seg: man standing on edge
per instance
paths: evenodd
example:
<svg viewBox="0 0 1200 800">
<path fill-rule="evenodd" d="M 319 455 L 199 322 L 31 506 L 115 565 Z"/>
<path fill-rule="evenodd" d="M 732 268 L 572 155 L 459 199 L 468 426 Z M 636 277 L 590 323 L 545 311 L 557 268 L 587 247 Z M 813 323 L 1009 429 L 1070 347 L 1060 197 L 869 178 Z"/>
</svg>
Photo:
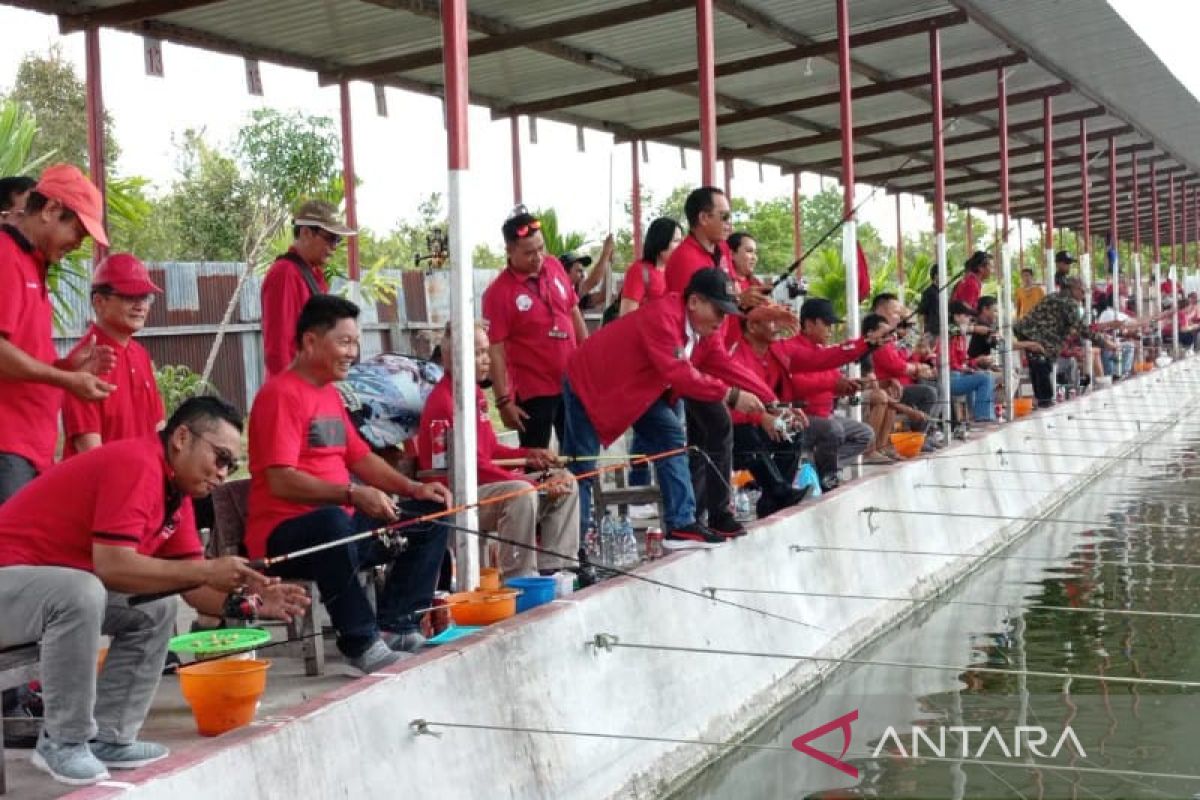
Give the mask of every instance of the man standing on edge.
<svg viewBox="0 0 1200 800">
<path fill-rule="evenodd" d="M 570 356 L 587 337 L 587 330 L 571 280 L 557 259 L 546 254 L 540 220 L 522 210 L 503 224 L 502 233 L 506 245 L 507 266 L 484 292 L 481 311 L 488 324 L 492 383 L 498 410 L 506 426 L 517 431 L 521 447 L 548 448 L 552 430 L 563 440 L 562 382 Z"/>
<path fill-rule="evenodd" d="M 161 294 L 161 289 L 152 282 L 144 264 L 129 252 L 109 255 L 96 270 L 92 278 L 91 301 L 96 319 L 84 334 L 82 341 L 68 356 L 68 360 L 90 340 L 111 348 L 116 356 L 115 367 L 102 377 L 114 385 L 114 392 L 104 400 L 90 402 L 68 394 L 63 403 L 64 458 L 110 442 L 156 432 L 165 424 L 165 408 L 157 386 L 153 363 L 149 353 L 133 338 L 145 325 L 155 294 Z"/>
<path fill-rule="evenodd" d="M 27 199 L 23 214 L 9 217 L 11 223 L 0 226 L 0 504 L 6 501 L 53 462 L 58 436 L 58 415 L 64 390 L 90 402 L 106 398 L 114 387 L 97 376 L 109 373 L 115 361 L 112 350 L 87 338 L 69 359 L 58 359 L 52 337 L 52 307 L 46 279 L 49 266 L 80 246 L 89 235 L 103 246 L 108 243 L 102 224 L 104 202 L 95 186 L 74 166 L 59 164 L 47 168 Z"/>
<path fill-rule="evenodd" d="M 328 286 L 323 270 L 343 238 L 358 233 L 339 220 L 334 206 L 324 201 L 313 200 L 305 203 L 296 211 L 293 222 L 293 243 L 286 253 L 279 256 L 269 269 L 263 281 L 261 293 L 261 320 L 267 377 L 271 377 L 286 370 L 296 354 L 295 325 L 304 304 L 312 295 L 328 293 Z"/>
</svg>

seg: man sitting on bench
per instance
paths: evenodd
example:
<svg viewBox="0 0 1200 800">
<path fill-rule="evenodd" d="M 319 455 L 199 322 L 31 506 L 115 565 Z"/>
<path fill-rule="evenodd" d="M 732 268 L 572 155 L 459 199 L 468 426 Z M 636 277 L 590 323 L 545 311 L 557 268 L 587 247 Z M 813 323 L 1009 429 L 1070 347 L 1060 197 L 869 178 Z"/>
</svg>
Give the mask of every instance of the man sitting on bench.
<svg viewBox="0 0 1200 800">
<path fill-rule="evenodd" d="M 447 488 L 439 484 L 421 484 L 401 474 L 372 452 L 351 422 L 333 382 L 344 380 L 359 354 L 358 306 L 334 295 L 318 294 L 306 301 L 296 325 L 297 355 L 288 369 L 268 380 L 256 397 L 251 411 L 249 443 L 251 482 L 245 544 L 251 558 L 282 555 L 399 522 L 401 509 L 412 517 L 444 509 L 452 500 Z M 403 527 L 407 546 L 398 554 L 376 536 L 277 565 L 273 572 L 284 577 L 315 581 L 337 633 L 337 646 L 355 668 L 367 674 L 390 665 L 425 642 L 418 630 L 418 610 L 429 608 L 448 538 L 448 528 L 437 523 Z M 392 565 L 375 614 L 357 577 L 362 567 Z M 414 499 L 397 508 L 392 495 L 405 495 Z M 362 483 L 351 483 L 351 473 Z"/>
<path fill-rule="evenodd" d="M 170 418 L 163 433 L 118 441 L 76 456 L 42 474 L 0 508 L 0 649 L 40 641 L 40 671 L 46 719 L 31 762 L 64 784 L 86 785 L 110 778 L 106 768 L 132 769 L 166 757 L 167 747 L 136 739 L 158 686 L 176 614 L 174 596 L 131 605 L 128 595 L 178 593 L 201 613 L 221 617 L 226 608 L 242 607 L 248 590 L 260 593 L 260 614 L 286 620 L 303 612 L 309 602 L 302 589 L 258 574 L 239 556 L 204 560 L 190 501 L 206 495 L 236 469 L 241 450 L 242 415 L 219 399 L 201 396 L 187 401 Z M 96 676 L 101 634 L 113 637 L 104 666 Z"/>
</svg>

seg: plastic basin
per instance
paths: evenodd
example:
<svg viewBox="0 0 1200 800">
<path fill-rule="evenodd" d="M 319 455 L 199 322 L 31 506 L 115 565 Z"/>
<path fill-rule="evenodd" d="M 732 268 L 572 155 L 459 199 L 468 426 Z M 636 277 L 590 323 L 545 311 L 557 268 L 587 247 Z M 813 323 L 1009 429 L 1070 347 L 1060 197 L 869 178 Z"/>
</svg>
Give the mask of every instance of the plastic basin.
<svg viewBox="0 0 1200 800">
<path fill-rule="evenodd" d="M 483 626 L 513 616 L 517 611 L 517 598 L 518 592 L 510 590 L 463 592 L 451 594 L 447 599 L 452 616 L 456 625 L 471 626 Z"/>
<path fill-rule="evenodd" d="M 265 689 L 269 660 L 213 660 L 179 668 L 180 689 L 191 708 L 199 733 L 206 736 L 214 736 L 247 725 L 253 720 L 260 697 Z"/>
<path fill-rule="evenodd" d="M 516 609 L 518 613 L 552 601 L 556 597 L 557 579 L 551 576 L 545 577 L 535 577 L 513 578 L 505 582 L 506 586 L 521 590 L 522 594 L 517 598 Z"/>
<path fill-rule="evenodd" d="M 1013 399 L 1013 411 L 1015 417 L 1022 417 L 1032 413 L 1034 402 L 1033 398 L 1027 397 L 1019 397 Z"/>
<path fill-rule="evenodd" d="M 920 453 L 925 441 L 925 434 L 917 432 L 902 432 L 890 434 L 890 441 L 897 454 L 904 458 L 911 458 L 916 457 Z"/>
</svg>

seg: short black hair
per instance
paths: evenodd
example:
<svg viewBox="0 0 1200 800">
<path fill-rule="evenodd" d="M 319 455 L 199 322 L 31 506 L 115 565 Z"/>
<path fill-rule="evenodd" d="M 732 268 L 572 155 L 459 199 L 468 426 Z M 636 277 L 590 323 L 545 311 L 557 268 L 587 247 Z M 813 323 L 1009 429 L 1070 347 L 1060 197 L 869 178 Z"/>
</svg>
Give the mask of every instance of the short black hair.
<svg viewBox="0 0 1200 800">
<path fill-rule="evenodd" d="M 659 217 L 652 221 L 646 232 L 642 252 L 642 259 L 652 265 L 656 264 L 659 256 L 668 248 L 676 230 L 681 227 L 675 219 L 668 217 Z"/>
<path fill-rule="evenodd" d="M 51 200 L 48 197 L 35 190 L 30 191 L 26 201 L 25 210 L 26 214 L 36 214 L 41 212 Z M 68 221 L 77 217 L 74 211 L 62 204 L 60 215 L 60 221 Z"/>
<path fill-rule="evenodd" d="M 23 176 L 8 176 L 0 178 L 0 211 L 10 211 L 16 206 L 16 196 L 29 191 L 36 187 L 36 181 L 31 178 Z"/>
<path fill-rule="evenodd" d="M 979 298 L 977 305 L 977 311 L 980 313 L 987 309 L 997 305 L 998 302 L 996 296 L 984 295 Z"/>
<path fill-rule="evenodd" d="M 869 313 L 862 319 L 861 330 L 862 334 L 867 334 L 875 330 L 888 324 L 888 320 L 881 315 L 874 313 Z"/>
<path fill-rule="evenodd" d="M 211 395 L 200 395 L 185 400 L 170 417 L 161 435 L 163 441 L 167 441 L 178 427 L 182 426 L 190 428 L 197 427 L 206 430 L 211 429 L 217 422 L 226 421 L 240 433 L 244 430 L 243 414 L 235 407 L 218 397 Z"/>
<path fill-rule="evenodd" d="M 335 295 L 327 294 L 317 294 L 310 297 L 303 307 L 296 324 L 295 341 L 298 347 L 305 332 L 314 331 L 322 334 L 335 327 L 340 320 L 348 318 L 357 319 L 360 312 L 359 306 L 350 301 Z"/>
<path fill-rule="evenodd" d="M 715 204 L 714 197 L 719 195 L 724 196 L 724 192 L 719 188 L 711 186 L 702 186 L 690 192 L 685 201 L 684 207 L 685 215 L 689 228 L 694 228 L 698 223 L 700 214 L 712 210 Z"/>
<path fill-rule="evenodd" d="M 506 220 L 502 226 L 501 232 L 506 245 L 511 245 L 523 237 L 517 235 L 518 229 L 539 221 L 539 219 L 533 215 L 526 212 L 522 212 Z"/>
<path fill-rule="evenodd" d="M 735 254 L 743 240 L 749 239 L 753 241 L 757 241 L 753 235 L 747 232 L 736 232 L 728 236 L 727 243 L 731 251 Z"/>
<path fill-rule="evenodd" d="M 1034 275 L 1034 270 L 1028 267 L 1020 268 L 1020 274 L 1027 274 Z"/>
<path fill-rule="evenodd" d="M 877 312 L 884 303 L 892 301 L 897 301 L 900 299 L 896 294 L 888 292 L 883 292 L 876 294 L 872 300 L 871 306 L 872 312 Z"/>
</svg>

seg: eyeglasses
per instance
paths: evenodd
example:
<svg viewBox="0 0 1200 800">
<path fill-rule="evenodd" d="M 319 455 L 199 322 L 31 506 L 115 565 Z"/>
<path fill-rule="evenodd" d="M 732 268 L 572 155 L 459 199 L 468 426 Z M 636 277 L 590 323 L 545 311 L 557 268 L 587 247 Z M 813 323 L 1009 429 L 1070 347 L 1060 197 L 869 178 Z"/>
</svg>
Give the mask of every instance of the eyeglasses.
<svg viewBox="0 0 1200 800">
<path fill-rule="evenodd" d="M 130 295 L 113 292 L 98 292 L 101 296 L 117 298 L 123 302 L 132 305 L 143 303 L 147 305 L 153 305 L 155 298 L 154 294 L 134 295 Z"/>
<path fill-rule="evenodd" d="M 519 227 L 514 231 L 516 238 L 521 239 L 526 238 L 536 232 L 541 230 L 541 224 L 540 220 L 535 219 L 530 222 Z"/>
<path fill-rule="evenodd" d="M 342 240 L 341 236 L 317 227 L 311 229 L 321 238 L 333 248 L 335 248 L 339 246 Z"/>
<path fill-rule="evenodd" d="M 215 457 L 217 468 L 225 470 L 227 474 L 232 474 L 238 471 L 240 464 L 240 460 L 231 453 L 228 449 L 218 445 L 213 442 L 193 428 L 188 427 L 189 432 L 197 438 L 205 442 L 211 449 Z"/>
</svg>

